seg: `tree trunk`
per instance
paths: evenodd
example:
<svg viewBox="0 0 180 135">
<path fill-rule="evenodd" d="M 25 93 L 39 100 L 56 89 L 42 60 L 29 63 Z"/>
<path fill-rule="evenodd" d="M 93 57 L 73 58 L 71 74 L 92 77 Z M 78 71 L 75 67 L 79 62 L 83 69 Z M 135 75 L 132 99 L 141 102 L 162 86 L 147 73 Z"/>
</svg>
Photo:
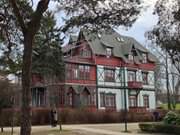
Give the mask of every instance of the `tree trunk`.
<svg viewBox="0 0 180 135">
<path fill-rule="evenodd" d="M 20 135 L 30 135 L 31 133 L 31 109 L 30 105 L 31 99 L 31 87 L 30 89 L 31 83 L 31 74 L 32 52 L 33 41 L 33 37 L 30 33 L 26 33 L 24 36 L 24 52 L 23 57 L 22 74 L 22 98 L 21 115 L 21 126 Z"/>
<path fill-rule="evenodd" d="M 5 131 L 3 129 L 4 124 L 3 126 L 3 119 L 4 121 L 2 114 L 2 109 L 0 107 L 0 124 L 1 132 Z"/>
</svg>

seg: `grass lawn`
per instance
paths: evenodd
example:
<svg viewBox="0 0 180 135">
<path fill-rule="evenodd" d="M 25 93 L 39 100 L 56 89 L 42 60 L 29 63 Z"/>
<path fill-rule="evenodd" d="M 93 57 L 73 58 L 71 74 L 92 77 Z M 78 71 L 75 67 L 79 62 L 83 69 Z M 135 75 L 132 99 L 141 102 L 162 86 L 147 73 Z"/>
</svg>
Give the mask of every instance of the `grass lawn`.
<svg viewBox="0 0 180 135">
<path fill-rule="evenodd" d="M 163 104 L 160 106 L 164 109 L 168 109 L 168 104 Z M 176 105 L 176 110 L 180 110 L 180 103 L 179 103 L 177 104 Z"/>
</svg>

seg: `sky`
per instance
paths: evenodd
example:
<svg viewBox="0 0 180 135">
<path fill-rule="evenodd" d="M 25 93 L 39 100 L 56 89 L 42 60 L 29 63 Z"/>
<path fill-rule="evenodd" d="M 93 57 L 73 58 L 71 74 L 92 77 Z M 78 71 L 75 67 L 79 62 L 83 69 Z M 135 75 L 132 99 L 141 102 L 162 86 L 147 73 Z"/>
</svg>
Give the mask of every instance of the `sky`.
<svg viewBox="0 0 180 135">
<path fill-rule="evenodd" d="M 145 45 L 146 45 L 148 41 L 147 40 L 144 36 L 145 32 L 151 30 L 155 24 L 156 24 L 158 19 L 157 16 L 153 15 L 153 9 L 155 4 L 157 0 L 142 0 L 143 2 L 144 7 L 146 7 L 146 8 L 142 10 L 141 14 L 133 25 L 132 27 L 127 30 L 126 28 L 120 27 L 117 30 L 118 33 L 122 35 L 125 35 L 133 37 L 142 44 Z M 57 25 L 61 25 L 63 24 L 62 19 L 62 17 L 66 17 L 65 16 L 63 12 L 56 13 Z M 50 9 L 52 10 L 56 8 L 56 5 L 52 2 L 50 2 L 49 6 L 49 10 Z M 34 0 L 34 7 L 36 7 L 39 0 Z"/>
<path fill-rule="evenodd" d="M 145 32 L 151 30 L 155 24 L 156 24 L 158 19 L 157 16 L 152 14 L 153 13 L 153 9 L 155 4 L 157 0 L 142 0 L 144 1 L 144 5 L 148 7 L 144 9 L 139 17 L 130 29 L 126 30 L 125 28 L 119 27 L 118 31 L 120 34 L 129 36 L 133 37 L 142 44 L 144 45 L 147 44 L 147 40 L 144 36 Z"/>
</svg>

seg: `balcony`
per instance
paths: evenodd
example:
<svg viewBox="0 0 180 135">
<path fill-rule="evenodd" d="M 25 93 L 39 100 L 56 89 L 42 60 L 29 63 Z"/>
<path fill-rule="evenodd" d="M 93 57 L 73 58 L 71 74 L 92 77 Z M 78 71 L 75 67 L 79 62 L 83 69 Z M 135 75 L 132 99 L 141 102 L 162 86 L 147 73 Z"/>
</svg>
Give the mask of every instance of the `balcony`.
<svg viewBox="0 0 180 135">
<path fill-rule="evenodd" d="M 128 87 L 132 89 L 139 89 L 143 88 L 143 83 L 138 81 L 128 81 Z"/>
</svg>

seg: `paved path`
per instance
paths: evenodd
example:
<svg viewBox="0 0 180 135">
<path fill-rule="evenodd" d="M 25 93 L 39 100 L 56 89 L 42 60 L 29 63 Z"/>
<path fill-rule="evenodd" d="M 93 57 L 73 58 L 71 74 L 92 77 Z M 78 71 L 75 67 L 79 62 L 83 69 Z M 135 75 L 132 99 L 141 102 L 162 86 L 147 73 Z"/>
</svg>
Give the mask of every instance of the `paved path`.
<svg viewBox="0 0 180 135">
<path fill-rule="evenodd" d="M 65 130 L 72 130 L 79 133 L 81 134 L 79 135 L 83 135 L 83 133 L 88 133 L 94 135 L 166 135 L 164 134 L 158 134 L 138 133 L 138 124 L 136 123 L 130 123 L 132 124 L 128 124 L 128 130 L 132 132 L 128 133 L 123 132 L 124 128 L 124 124 L 87 124 L 69 125 L 64 125 L 61 127 Z M 58 129 L 59 127 L 52 128 L 51 126 L 33 126 L 32 128 L 32 132 L 42 131 L 46 131 Z M 13 129 L 16 131 L 19 131 L 19 127 L 17 127 Z M 10 128 L 6 128 L 5 130 L 10 130 Z"/>
<path fill-rule="evenodd" d="M 138 124 L 136 123 L 130 123 L 132 124 L 128 124 L 129 130 L 133 132 L 127 133 L 123 132 L 124 128 L 124 125 L 122 124 L 89 124 L 85 125 L 87 124 L 81 125 L 68 125 L 62 126 L 65 128 L 63 129 L 75 130 L 86 131 L 92 133 L 104 135 L 164 135 L 162 134 L 154 134 L 140 133 L 136 132 L 138 131 Z"/>
</svg>

